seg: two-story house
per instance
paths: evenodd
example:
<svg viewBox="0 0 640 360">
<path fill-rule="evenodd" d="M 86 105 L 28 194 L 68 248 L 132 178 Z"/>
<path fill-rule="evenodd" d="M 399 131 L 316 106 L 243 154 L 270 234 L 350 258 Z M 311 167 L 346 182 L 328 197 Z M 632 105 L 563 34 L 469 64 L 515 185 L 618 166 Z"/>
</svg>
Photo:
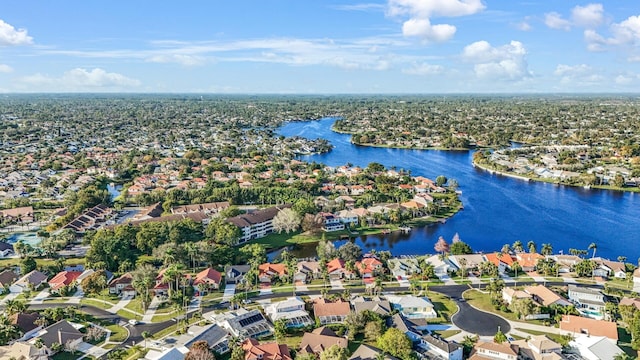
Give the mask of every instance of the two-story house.
<svg viewBox="0 0 640 360">
<path fill-rule="evenodd" d="M 305 309 L 305 302 L 298 297 L 290 297 L 285 300 L 268 304 L 264 307 L 266 315 L 270 318 L 270 320 L 274 323 L 280 320 L 284 320 L 287 327 L 302 327 L 315 324 L 313 320 Z"/>
<path fill-rule="evenodd" d="M 588 317 L 596 319 L 602 319 L 603 317 L 605 306 L 605 296 L 599 288 L 579 287 L 569 283 L 568 290 L 568 296 L 570 301 L 575 304 L 576 307 L 581 314 Z"/>
</svg>

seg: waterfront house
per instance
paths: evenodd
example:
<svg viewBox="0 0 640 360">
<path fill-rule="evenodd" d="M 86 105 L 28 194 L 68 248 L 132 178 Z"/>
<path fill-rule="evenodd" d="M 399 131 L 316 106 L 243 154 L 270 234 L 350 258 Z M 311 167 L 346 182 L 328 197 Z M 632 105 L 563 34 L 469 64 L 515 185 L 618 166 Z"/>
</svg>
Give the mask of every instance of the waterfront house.
<svg viewBox="0 0 640 360">
<path fill-rule="evenodd" d="M 193 282 L 193 285 L 196 291 L 200 291 L 201 288 L 204 287 L 205 291 L 209 291 L 213 289 L 218 289 L 222 280 L 222 274 L 218 271 L 210 267 L 195 275 L 195 278 Z"/>
<path fill-rule="evenodd" d="M 43 273 L 36 270 L 33 270 L 16 281 L 10 286 L 10 292 L 15 293 L 20 293 L 26 290 L 37 290 L 43 285 L 47 282 L 47 276 Z"/>
<path fill-rule="evenodd" d="M 341 300 L 334 302 L 329 302 L 323 298 L 319 298 L 315 300 L 313 307 L 315 319 L 316 317 L 320 325 L 343 323 L 348 315 L 351 311 L 349 303 Z"/>
<path fill-rule="evenodd" d="M 579 287 L 573 284 L 568 284 L 568 297 L 571 302 L 575 304 L 579 312 L 585 316 L 597 319 L 602 319 L 603 317 L 606 302 L 605 300 L 605 296 L 600 289 L 588 287 Z"/>
<path fill-rule="evenodd" d="M 283 209 L 291 207 L 291 203 L 277 206 L 255 211 L 250 213 L 244 214 L 229 218 L 226 221 L 240 228 L 242 234 L 238 242 L 242 243 L 254 239 L 262 238 L 273 232 L 273 218 Z"/>
<path fill-rule="evenodd" d="M 337 336 L 334 331 L 324 326 L 322 326 L 310 332 L 304 332 L 300 345 L 300 349 L 298 354 L 312 354 L 319 356 L 324 351 L 333 346 L 337 346 L 343 348 L 347 348 L 348 342 L 346 338 Z"/>
<path fill-rule="evenodd" d="M 596 276 L 604 278 L 614 277 L 620 279 L 626 279 L 626 265 L 622 262 L 612 261 L 598 257 L 591 259 L 596 263 L 596 267 L 593 271 L 593 276 Z"/>
<path fill-rule="evenodd" d="M 227 268 L 225 274 L 225 280 L 227 284 L 237 284 L 243 281 L 245 275 L 250 269 L 250 265 L 232 265 Z"/>
<path fill-rule="evenodd" d="M 578 335 L 583 334 L 591 336 L 603 336 L 618 342 L 618 337 L 617 326 L 615 322 L 613 322 L 572 315 L 562 315 L 562 318 L 559 324 L 559 329 L 572 333 L 577 336 Z"/>
<path fill-rule="evenodd" d="M 620 300 L 619 305 L 620 306 L 632 306 L 636 308 L 636 310 L 640 310 L 640 298 L 634 298 L 624 297 Z"/>
<path fill-rule="evenodd" d="M 509 254 L 495 252 L 491 253 L 485 255 L 486 260 L 492 263 L 498 267 L 499 273 L 503 273 L 511 269 L 511 265 L 515 262 L 514 258 Z"/>
<path fill-rule="evenodd" d="M 559 255 L 554 255 L 548 256 L 551 258 L 558 264 L 559 268 L 559 273 L 567 273 L 571 272 L 576 264 L 583 260 L 583 259 L 578 256 L 574 255 L 570 255 L 558 254 Z"/>
<path fill-rule="evenodd" d="M 338 280 L 346 278 L 351 279 L 355 277 L 355 274 L 351 271 L 347 270 L 345 266 L 346 265 L 344 260 L 337 258 L 332 260 L 327 263 L 327 272 L 331 280 Z"/>
<path fill-rule="evenodd" d="M 276 342 L 264 343 L 260 344 L 257 340 L 250 338 L 241 343 L 245 354 L 244 360 L 292 360 L 292 358 L 288 346 L 285 344 L 279 344 Z"/>
<path fill-rule="evenodd" d="M 248 311 L 241 307 L 240 309 L 223 313 L 213 317 L 212 320 L 222 327 L 229 331 L 232 336 L 244 338 L 254 338 L 272 335 L 274 331 L 273 327 L 270 323 L 259 310 L 254 310 Z"/>
<path fill-rule="evenodd" d="M 355 269 L 365 281 L 375 279 L 373 278 L 383 270 L 383 263 L 374 257 L 366 257 L 360 261 L 355 262 Z"/>
<path fill-rule="evenodd" d="M 464 255 L 452 255 L 448 257 L 448 260 L 455 265 L 458 269 L 462 268 L 461 263 L 463 260 L 465 263 L 465 268 L 469 270 L 476 269 L 479 265 L 485 261 L 484 256 L 480 254 L 466 254 Z"/>
<path fill-rule="evenodd" d="M 331 213 L 322 212 L 317 215 L 321 218 L 322 224 L 322 229 L 326 232 L 330 232 L 344 230 L 345 226 L 338 217 Z"/>
<path fill-rule="evenodd" d="M 273 323 L 280 320 L 284 320 L 287 327 L 302 327 L 315 324 L 307 311 L 305 309 L 305 302 L 298 297 L 290 297 L 285 300 L 268 304 L 264 306 L 265 313 Z"/>
<path fill-rule="evenodd" d="M 633 285 L 634 283 L 633 291 L 635 292 L 639 292 L 640 294 L 640 268 L 638 268 L 634 270 L 633 275 Z"/>
<path fill-rule="evenodd" d="M 278 278 L 283 279 L 287 276 L 287 268 L 286 264 L 279 263 L 275 264 L 269 263 L 264 263 L 259 265 L 258 270 L 259 271 L 258 278 L 261 283 L 270 283 Z"/>
<path fill-rule="evenodd" d="M 530 272 L 535 271 L 537 264 L 539 260 L 544 259 L 544 256 L 536 253 L 516 253 L 516 259 L 519 264 L 524 272 Z"/>
<path fill-rule="evenodd" d="M 358 215 L 354 212 L 350 210 L 341 210 L 336 213 L 336 215 L 341 223 L 342 223 L 348 226 L 353 226 L 358 224 Z"/>
<path fill-rule="evenodd" d="M 15 254 L 14 246 L 12 244 L 5 242 L 0 242 L 0 258 L 5 258 L 14 256 Z"/>
<path fill-rule="evenodd" d="M 401 258 L 393 258 L 388 260 L 388 266 L 392 273 L 394 278 L 399 279 L 406 279 L 410 277 L 415 274 L 420 274 L 421 272 L 420 264 L 418 259 L 414 257 L 403 257 Z"/>
<path fill-rule="evenodd" d="M 320 278 L 321 276 L 320 266 L 319 262 L 315 261 L 304 260 L 297 263 L 297 270 L 293 280 L 297 283 L 307 283 L 314 279 Z"/>
<path fill-rule="evenodd" d="M 73 286 L 75 284 L 76 280 L 82 273 L 78 271 L 62 271 L 56 275 L 48 282 L 50 289 L 50 293 L 58 293 L 62 288 L 67 287 Z"/>
</svg>

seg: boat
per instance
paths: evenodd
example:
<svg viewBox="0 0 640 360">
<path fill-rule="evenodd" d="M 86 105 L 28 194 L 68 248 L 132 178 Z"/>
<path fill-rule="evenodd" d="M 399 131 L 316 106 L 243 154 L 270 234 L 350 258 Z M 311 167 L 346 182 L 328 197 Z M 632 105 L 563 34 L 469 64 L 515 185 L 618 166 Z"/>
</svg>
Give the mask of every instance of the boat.
<svg viewBox="0 0 640 360">
<path fill-rule="evenodd" d="M 404 225 L 399 227 L 399 230 L 405 233 L 407 233 L 411 231 L 412 230 L 411 227 Z"/>
</svg>

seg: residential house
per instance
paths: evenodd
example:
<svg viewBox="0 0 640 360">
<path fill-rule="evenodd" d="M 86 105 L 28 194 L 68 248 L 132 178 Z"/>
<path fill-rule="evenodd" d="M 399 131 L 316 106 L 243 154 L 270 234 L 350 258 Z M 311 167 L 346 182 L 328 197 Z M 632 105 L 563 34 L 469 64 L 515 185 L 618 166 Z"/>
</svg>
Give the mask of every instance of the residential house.
<svg viewBox="0 0 640 360">
<path fill-rule="evenodd" d="M 208 215 L 213 215 L 218 213 L 230 207 L 230 203 L 225 201 L 226 202 L 217 202 L 200 204 L 186 205 L 171 208 L 171 212 L 174 214 L 186 214 L 196 212 L 204 212 Z"/>
<path fill-rule="evenodd" d="M 539 284 L 534 286 L 527 286 L 522 290 L 532 296 L 532 299 L 542 306 L 547 307 L 553 305 L 568 306 L 572 305 L 570 301 L 559 295 L 542 284 Z"/>
<path fill-rule="evenodd" d="M 492 263 L 498 267 L 499 273 L 503 273 L 511 269 L 511 267 L 515 261 L 513 257 L 509 254 L 495 252 L 493 253 L 485 254 L 486 260 Z"/>
<path fill-rule="evenodd" d="M 7 258 L 15 255 L 15 253 L 13 245 L 9 243 L 5 242 L 0 242 L 0 258 Z"/>
<path fill-rule="evenodd" d="M 314 205 L 320 208 L 324 208 L 328 206 L 330 204 L 330 200 L 327 198 L 323 196 L 319 196 L 314 199 Z"/>
<path fill-rule="evenodd" d="M 278 278 L 283 278 L 287 276 L 287 268 L 286 264 L 279 263 L 275 264 L 269 263 L 260 264 L 258 268 L 259 274 L 258 276 L 261 283 L 270 283 L 274 280 Z"/>
<path fill-rule="evenodd" d="M 598 336 L 580 335 L 568 343 L 572 353 L 579 355 L 582 359 L 591 360 L 612 360 L 616 359 L 616 356 L 625 352 L 621 348 L 617 346 L 615 342 L 608 338 L 603 336 Z"/>
<path fill-rule="evenodd" d="M 561 355 L 563 346 L 548 338 L 546 335 L 536 335 L 526 339 L 514 341 L 511 343 L 519 347 L 520 358 L 524 360 L 561 360 L 565 358 Z"/>
<path fill-rule="evenodd" d="M 34 270 L 23 276 L 12 284 L 9 289 L 13 293 L 20 293 L 24 291 L 33 289 L 37 290 L 47 281 L 47 277 L 44 273 Z"/>
<path fill-rule="evenodd" d="M 145 220 L 157 218 L 161 217 L 164 211 L 161 201 L 156 203 L 151 205 L 143 209 L 133 217 L 133 220 Z"/>
<path fill-rule="evenodd" d="M 327 263 L 327 272 L 329 276 L 332 280 L 338 280 L 346 278 L 351 279 L 355 277 L 355 274 L 351 271 L 346 269 L 345 266 L 346 265 L 344 260 L 337 258 L 332 260 Z"/>
<path fill-rule="evenodd" d="M 0 273 L 0 294 L 4 293 L 5 289 L 9 289 L 10 285 L 18 278 L 18 275 L 13 271 L 9 270 L 5 270 Z"/>
<path fill-rule="evenodd" d="M 30 360 L 50 360 L 51 351 L 45 347 L 39 348 L 32 344 L 21 342 L 14 342 L 13 344 L 5 346 L 0 346 L 0 358 L 3 359 Z"/>
<path fill-rule="evenodd" d="M 74 285 L 77 279 L 82 273 L 78 271 L 62 271 L 56 275 L 48 282 L 50 289 L 50 293 L 57 293 L 65 287 L 70 287 Z"/>
<path fill-rule="evenodd" d="M 507 343 L 497 344 L 499 343 L 479 341 L 474 347 L 470 355 L 469 360 L 482 360 L 486 359 L 507 360 L 518 360 L 519 348 L 516 344 Z"/>
<path fill-rule="evenodd" d="M 338 211 L 335 215 L 338 217 L 339 221 L 347 226 L 355 226 L 359 223 L 359 218 L 357 214 L 351 210 L 340 210 L 342 211 Z"/>
<path fill-rule="evenodd" d="M 9 320 L 11 324 L 19 328 L 23 335 L 20 340 L 27 340 L 36 335 L 42 328 L 42 326 L 37 325 L 37 319 L 41 318 L 37 312 L 27 313 L 16 313 L 9 316 Z"/>
<path fill-rule="evenodd" d="M 604 278 L 614 277 L 620 279 L 626 279 L 626 265 L 622 262 L 612 261 L 598 257 L 591 259 L 596 263 L 596 267 L 593 271 L 593 276 L 596 276 Z"/>
<path fill-rule="evenodd" d="M 353 208 L 355 204 L 355 200 L 351 197 L 346 195 L 340 195 L 342 196 L 338 196 L 334 201 L 338 204 L 344 204 L 344 207 L 348 209 L 352 209 Z"/>
<path fill-rule="evenodd" d="M 571 272 L 576 264 L 583 260 L 583 259 L 578 256 L 574 255 L 569 255 L 560 254 L 556 255 L 549 256 L 559 265 L 559 273 L 567 273 Z"/>
<path fill-rule="evenodd" d="M 425 261 L 433 266 L 435 274 L 439 277 L 448 275 L 448 271 L 453 271 L 457 269 L 455 265 L 451 263 L 448 258 L 445 257 L 444 259 L 439 255 L 434 255 L 424 260 Z"/>
<path fill-rule="evenodd" d="M 585 316 L 598 319 L 602 319 L 603 317 L 605 306 L 605 296 L 599 288 L 579 287 L 573 284 L 569 284 L 568 289 L 568 296 L 570 301 L 575 304 L 579 312 Z"/>
<path fill-rule="evenodd" d="M 388 265 L 395 279 L 407 279 L 416 274 L 420 274 L 421 272 L 420 264 L 418 259 L 414 257 L 404 257 L 400 258 L 393 258 L 388 260 Z"/>
<path fill-rule="evenodd" d="M 388 360 L 400 360 L 387 354 L 383 351 L 375 347 L 365 344 L 361 344 L 352 354 L 348 360 L 377 360 L 381 359 Z"/>
<path fill-rule="evenodd" d="M 111 214 L 113 210 L 105 205 L 99 204 L 87 210 L 82 214 L 77 217 L 69 223 L 61 227 L 64 229 L 70 229 L 78 233 L 83 233 L 88 230 L 93 230 L 98 228 L 106 221 L 107 217 Z"/>
<path fill-rule="evenodd" d="M 193 286 L 199 293 L 203 288 L 205 292 L 209 291 L 213 289 L 218 289 L 222 280 L 222 274 L 218 271 L 210 267 L 196 274 L 195 278 L 193 282 Z"/>
<path fill-rule="evenodd" d="M 313 307 L 315 317 L 316 317 L 321 325 L 331 324 L 336 323 L 343 323 L 348 315 L 351 311 L 349 303 L 340 300 L 335 302 L 329 302 L 323 298 L 320 298 L 315 300 Z"/>
<path fill-rule="evenodd" d="M 621 306 L 632 306 L 636 308 L 636 310 L 640 310 L 640 298 L 635 298 L 623 297 L 620 301 L 618 305 Z"/>
<path fill-rule="evenodd" d="M 22 207 L 10 209 L 0 210 L 0 219 L 7 223 L 17 223 L 26 224 L 34 222 L 34 211 L 32 206 L 28 206 L 26 207 Z"/>
<path fill-rule="evenodd" d="M 427 358 L 431 358 L 453 360 L 463 360 L 463 347 L 459 344 L 453 341 L 449 341 L 430 335 L 424 335 L 421 342 L 418 347 L 421 354 Z"/>
<path fill-rule="evenodd" d="M 242 282 L 246 273 L 250 270 L 250 265 L 231 265 L 226 269 L 225 280 L 227 284 L 236 284 Z"/>
<path fill-rule="evenodd" d="M 321 276 L 320 266 L 319 262 L 315 261 L 304 260 L 297 263 L 297 270 L 293 280 L 297 283 L 307 283 L 314 279 L 320 278 Z"/>
<path fill-rule="evenodd" d="M 433 318 L 437 317 L 437 314 L 432 303 L 425 297 L 418 297 L 410 295 L 406 295 L 404 296 L 388 296 L 388 301 L 392 304 L 394 308 L 399 310 L 402 314 L 404 316 L 411 319 L 416 318 Z"/>
<path fill-rule="evenodd" d="M 266 315 L 268 316 L 273 323 L 280 320 L 284 320 L 287 327 L 302 327 L 312 325 L 315 323 L 309 314 L 305 309 L 305 302 L 298 297 L 290 297 L 285 300 L 268 304 L 264 307 Z"/>
<path fill-rule="evenodd" d="M 84 279 L 90 276 L 96 272 L 95 270 L 91 269 L 87 269 L 85 270 L 81 270 L 82 272 L 80 276 L 76 279 L 76 285 L 77 285 L 80 290 L 81 288 L 81 284 Z M 104 271 L 106 283 L 108 284 L 112 281 L 114 277 L 113 273 L 109 272 L 110 271 L 102 270 Z M 78 270 L 73 270 L 70 268 L 65 268 L 66 271 L 76 271 Z"/>
<path fill-rule="evenodd" d="M 343 348 L 347 348 L 348 342 L 346 338 L 337 336 L 334 331 L 324 326 L 311 331 L 311 333 L 307 332 L 303 334 L 298 354 L 314 354 L 320 357 L 320 353 L 333 346 L 337 346 Z"/>
<path fill-rule="evenodd" d="M 532 299 L 532 295 L 524 291 L 515 289 L 510 287 L 504 287 L 502 290 L 502 298 L 507 304 L 511 304 L 513 301 L 527 299 Z"/>
<path fill-rule="evenodd" d="M 419 346 L 423 340 L 422 337 L 423 335 L 421 330 L 417 328 L 413 322 L 409 319 L 405 317 L 401 314 L 397 313 L 387 319 L 386 324 L 387 328 L 395 328 L 401 331 L 411 340 L 414 345 Z"/>
<path fill-rule="evenodd" d="M 184 360 L 185 356 L 190 350 L 183 346 L 178 347 L 173 347 L 160 350 L 149 349 L 143 359 L 148 360 Z"/>
<path fill-rule="evenodd" d="M 465 263 L 464 267 L 469 270 L 478 268 L 479 265 L 485 261 L 484 256 L 480 254 L 468 254 L 464 255 L 452 255 L 448 257 L 448 260 L 455 265 L 458 269 L 462 268 L 462 262 Z"/>
<path fill-rule="evenodd" d="M 61 320 L 41 330 L 30 342 L 35 343 L 40 339 L 47 348 L 51 349 L 53 344 L 57 343 L 71 348 L 76 347 L 83 341 L 84 334 L 77 329 L 72 324 L 65 320 Z"/>
<path fill-rule="evenodd" d="M 196 341 L 206 341 L 209 346 L 209 348 L 218 354 L 225 354 L 230 350 L 229 343 L 229 333 L 217 324 L 210 324 L 202 326 L 196 325 L 190 326 L 185 334 L 178 336 L 174 347 L 185 346 L 183 347 L 190 348 Z"/>
<path fill-rule="evenodd" d="M 558 327 L 565 331 L 574 333 L 576 335 L 585 334 L 591 336 L 604 336 L 617 342 L 618 338 L 617 326 L 615 322 L 611 322 L 602 320 L 597 320 L 585 317 L 570 315 L 563 315 Z"/>
<path fill-rule="evenodd" d="M 124 297 L 130 297 L 124 295 L 132 295 L 130 294 L 125 294 L 125 291 L 128 287 L 132 287 L 133 277 L 131 273 L 125 273 L 119 277 L 112 280 L 109 284 L 109 294 L 118 294 Z M 133 295 L 135 297 L 135 290 Z"/>
<path fill-rule="evenodd" d="M 218 325 L 226 329 L 233 337 L 250 338 L 255 338 L 272 335 L 274 331 L 273 327 L 270 323 L 259 310 L 255 310 L 247 311 L 244 307 L 237 310 L 223 313 L 216 316 L 213 319 Z"/>
<path fill-rule="evenodd" d="M 359 313 L 366 310 L 371 311 L 380 315 L 385 316 L 390 315 L 393 310 L 392 306 L 388 300 L 377 297 L 371 298 L 367 298 L 360 296 L 351 300 L 351 304 L 353 307 L 355 312 Z"/>
<path fill-rule="evenodd" d="M 516 259 L 518 263 L 521 267 L 523 272 L 530 272 L 535 271 L 537 264 L 539 260 L 544 259 L 544 256 L 536 253 L 516 253 Z"/>
<path fill-rule="evenodd" d="M 238 242 L 242 243 L 254 239 L 262 238 L 273 232 L 273 218 L 283 209 L 292 207 L 290 203 L 278 206 L 272 207 L 244 214 L 229 218 L 226 221 L 240 228 L 242 234 Z"/>
<path fill-rule="evenodd" d="M 638 268 L 634 270 L 633 275 L 633 285 L 634 283 L 633 290 L 635 292 L 640 292 L 640 268 Z"/>
<path fill-rule="evenodd" d="M 366 282 L 368 278 L 372 280 L 372 279 L 383 270 L 383 263 L 374 257 L 365 257 L 360 261 L 355 262 L 355 269 Z"/>
<path fill-rule="evenodd" d="M 245 360 L 292 360 L 292 358 L 288 346 L 285 344 L 279 344 L 275 342 L 261 344 L 256 340 L 251 338 L 245 340 L 242 344 L 242 348 L 245 353 Z"/>
<path fill-rule="evenodd" d="M 345 226 L 338 217 L 331 213 L 322 212 L 317 215 L 320 216 L 322 220 L 322 230 L 329 232 L 344 230 Z"/>
</svg>

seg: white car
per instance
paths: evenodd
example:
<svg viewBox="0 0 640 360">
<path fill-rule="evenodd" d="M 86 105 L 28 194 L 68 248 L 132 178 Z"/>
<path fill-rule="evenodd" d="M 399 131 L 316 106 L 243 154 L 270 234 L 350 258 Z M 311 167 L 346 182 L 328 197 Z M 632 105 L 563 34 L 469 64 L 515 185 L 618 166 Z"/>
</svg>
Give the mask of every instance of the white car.
<svg viewBox="0 0 640 360">
<path fill-rule="evenodd" d="M 129 322 L 129 324 L 134 326 L 138 324 L 139 324 L 138 320 L 134 319 L 131 319 L 127 322 Z"/>
</svg>

